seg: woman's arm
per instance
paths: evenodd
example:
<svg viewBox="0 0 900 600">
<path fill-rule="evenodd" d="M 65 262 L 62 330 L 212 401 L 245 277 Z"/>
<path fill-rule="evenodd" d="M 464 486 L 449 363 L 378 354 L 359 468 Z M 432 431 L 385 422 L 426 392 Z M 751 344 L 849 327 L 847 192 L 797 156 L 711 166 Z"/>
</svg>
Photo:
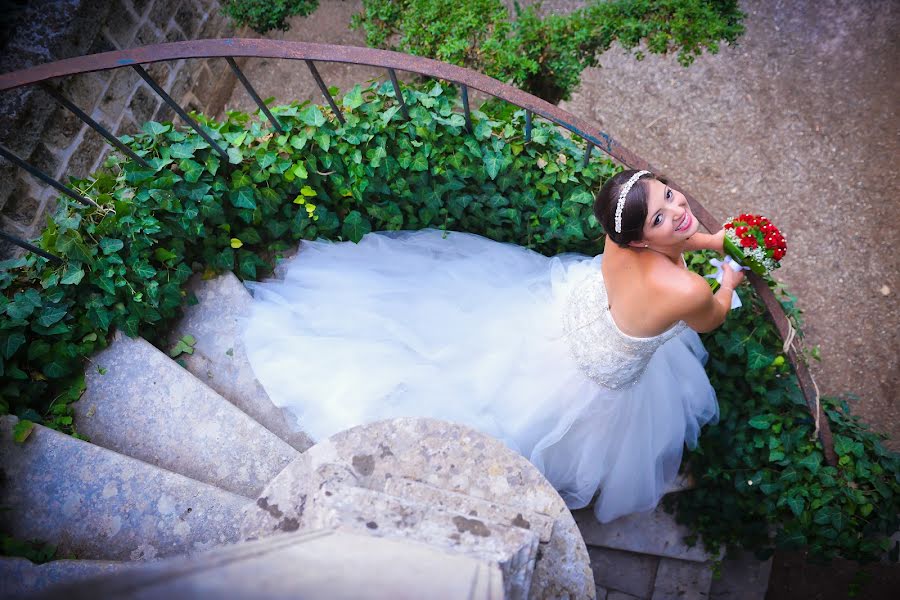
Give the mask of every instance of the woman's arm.
<svg viewBox="0 0 900 600">
<path fill-rule="evenodd" d="M 735 288 L 743 279 L 743 273 L 728 269 L 720 288 L 715 294 L 712 293 L 707 282 L 697 274 L 690 273 L 682 285 L 677 286 L 677 291 L 669 297 L 677 304 L 679 314 L 676 318 L 684 321 L 694 330 L 701 333 L 712 331 L 718 327 L 724 322 L 731 307 L 732 297 Z"/>
<path fill-rule="evenodd" d="M 714 234 L 703 233 L 698 231 L 686 241 L 686 251 L 709 249 L 724 255 L 723 243 L 725 230 L 721 229 Z"/>
</svg>

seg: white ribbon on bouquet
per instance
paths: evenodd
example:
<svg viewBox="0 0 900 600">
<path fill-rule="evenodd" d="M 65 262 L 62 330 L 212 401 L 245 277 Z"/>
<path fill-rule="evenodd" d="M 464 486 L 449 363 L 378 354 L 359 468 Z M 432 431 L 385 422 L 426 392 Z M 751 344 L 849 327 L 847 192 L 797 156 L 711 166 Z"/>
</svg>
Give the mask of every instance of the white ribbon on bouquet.
<svg viewBox="0 0 900 600">
<path fill-rule="evenodd" d="M 717 269 L 715 273 L 710 275 L 706 275 L 707 278 L 715 279 L 721 285 L 724 275 L 724 266 L 727 265 L 734 271 L 749 270 L 749 267 L 740 265 L 730 256 L 725 256 L 724 261 L 717 258 L 711 258 L 710 263 Z M 732 295 L 731 310 L 743 306 L 738 295 L 735 290 Z"/>
</svg>

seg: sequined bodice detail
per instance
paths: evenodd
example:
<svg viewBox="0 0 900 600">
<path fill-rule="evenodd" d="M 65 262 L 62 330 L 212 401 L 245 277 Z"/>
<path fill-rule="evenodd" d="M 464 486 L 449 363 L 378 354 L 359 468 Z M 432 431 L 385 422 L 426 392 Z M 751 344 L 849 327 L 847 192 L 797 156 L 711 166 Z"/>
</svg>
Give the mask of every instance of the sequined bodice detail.
<svg viewBox="0 0 900 600">
<path fill-rule="evenodd" d="M 572 354 L 585 375 L 602 386 L 615 389 L 634 383 L 638 380 L 655 352 L 660 346 L 683 331 L 688 325 L 680 321 L 668 330 L 654 337 L 639 338 L 626 335 L 616 325 L 610 313 L 606 289 L 601 272 L 597 272 L 574 284 L 563 313 L 563 328 Z"/>
</svg>

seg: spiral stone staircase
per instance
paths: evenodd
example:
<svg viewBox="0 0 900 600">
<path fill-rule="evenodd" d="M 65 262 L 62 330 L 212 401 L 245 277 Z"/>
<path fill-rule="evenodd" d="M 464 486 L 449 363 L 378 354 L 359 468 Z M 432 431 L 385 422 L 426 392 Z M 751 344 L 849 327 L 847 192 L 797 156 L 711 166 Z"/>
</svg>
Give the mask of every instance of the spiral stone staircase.
<svg viewBox="0 0 900 600">
<path fill-rule="evenodd" d="M 712 581 L 712 562 L 699 547 L 689 548 L 681 540 L 688 533 L 663 511 L 632 515 L 606 525 L 597 524 L 589 509 L 570 513 L 554 490 L 531 464 L 493 439 L 461 426 L 428 419 L 399 419 L 352 428 L 314 445 L 288 414 L 275 407 L 255 379 L 240 342 L 241 319 L 249 309 L 251 295 L 232 273 L 210 280 L 194 279 L 190 287 L 197 300 L 170 334 L 172 343 L 189 333 L 197 340 L 193 352 L 177 362 L 145 341 L 117 334 L 112 344 L 87 364 L 85 396 L 75 405 L 78 428 L 90 444 L 37 425 L 23 445 L 11 441 L 15 417 L 3 417 L 0 438 L 5 529 L 21 539 L 38 539 L 58 545 L 60 555 L 78 557 L 39 565 L 11 557 L 0 560 L 4 597 L 241 597 L 241 586 L 267 585 L 305 597 L 600 598 L 608 600 L 688 598 L 763 599 L 770 565 L 747 558 L 722 562 L 723 579 Z"/>
</svg>

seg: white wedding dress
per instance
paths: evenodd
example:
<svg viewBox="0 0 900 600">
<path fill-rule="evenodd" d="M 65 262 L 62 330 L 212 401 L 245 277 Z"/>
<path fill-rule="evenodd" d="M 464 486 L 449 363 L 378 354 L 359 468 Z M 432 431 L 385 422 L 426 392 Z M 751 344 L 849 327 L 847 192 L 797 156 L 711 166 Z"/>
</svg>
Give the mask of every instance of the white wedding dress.
<svg viewBox="0 0 900 600">
<path fill-rule="evenodd" d="M 628 513 L 653 509 L 677 474 L 684 444 L 695 445 L 702 424 L 718 419 L 718 404 L 702 365 L 707 356 L 696 333 L 680 323 L 659 336 L 638 339 L 621 333 L 610 316 L 600 266 L 601 258 L 570 254 L 549 258 L 530 250 L 469 234 L 429 230 L 367 234 L 360 243 L 304 242 L 298 253 L 279 266 L 280 278 L 247 285 L 255 298 L 244 328 L 244 340 L 252 369 L 274 403 L 294 411 L 301 427 L 317 441 L 362 423 L 402 416 L 425 416 L 466 424 L 499 439 L 534 463 L 573 509 L 587 506 L 599 490 L 594 512 L 603 523 Z"/>
</svg>

